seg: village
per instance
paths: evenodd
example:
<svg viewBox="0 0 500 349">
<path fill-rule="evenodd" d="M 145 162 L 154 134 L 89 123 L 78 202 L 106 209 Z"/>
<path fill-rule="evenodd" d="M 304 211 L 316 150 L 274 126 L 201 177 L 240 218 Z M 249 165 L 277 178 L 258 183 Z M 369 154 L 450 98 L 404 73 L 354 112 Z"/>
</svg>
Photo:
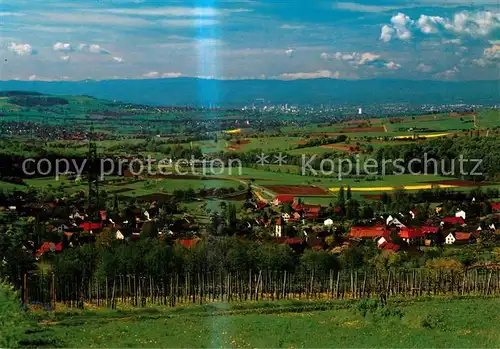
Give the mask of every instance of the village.
<svg viewBox="0 0 500 349">
<path fill-rule="evenodd" d="M 114 240 L 134 242 L 142 237 L 161 239 L 190 248 L 210 235 L 233 235 L 256 241 L 266 241 L 289 246 L 300 254 L 306 249 L 323 250 L 334 254 L 338 254 L 356 244 L 371 241 L 380 252 L 394 253 L 421 250 L 431 247 L 461 246 L 477 245 L 485 241 L 494 243 L 500 239 L 500 202 L 477 201 L 473 196 L 469 201 L 440 204 L 431 206 L 417 205 L 406 212 L 393 212 L 382 214 L 375 212 L 370 216 L 347 217 L 346 211 L 353 200 L 333 203 L 328 207 L 306 204 L 291 195 L 277 195 L 273 200 L 263 201 L 249 189 L 246 204 L 237 214 L 234 207 L 223 207 L 222 213 L 215 213 L 208 224 L 198 222 L 196 216 L 178 209 L 178 202 L 153 201 L 149 202 L 119 203 L 115 196 L 113 204 L 89 214 L 88 203 L 84 195 L 58 198 L 48 202 L 38 203 L 31 200 L 28 193 L 18 192 L 2 198 L 0 210 L 4 222 L 25 221 L 36 232 L 36 241 L 25 241 L 24 250 L 31 251 L 38 261 L 49 255 L 82 245 Z"/>
</svg>

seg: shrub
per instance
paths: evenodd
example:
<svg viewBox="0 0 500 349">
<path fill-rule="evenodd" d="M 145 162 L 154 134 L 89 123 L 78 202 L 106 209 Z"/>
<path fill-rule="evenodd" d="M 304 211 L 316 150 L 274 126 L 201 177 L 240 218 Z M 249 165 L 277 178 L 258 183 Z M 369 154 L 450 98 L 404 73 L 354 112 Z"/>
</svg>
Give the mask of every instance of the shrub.
<svg viewBox="0 0 500 349">
<path fill-rule="evenodd" d="M 400 319 L 402 318 L 404 314 L 402 310 L 400 309 L 388 307 L 383 307 L 377 311 L 377 315 L 383 318 L 390 318 L 395 317 Z"/>
<path fill-rule="evenodd" d="M 375 299 L 364 299 L 354 304 L 355 310 L 361 314 L 364 318 L 368 313 L 372 313 L 374 312 L 378 309 L 379 305 L 379 301 Z"/>
<path fill-rule="evenodd" d="M 432 329 L 439 329 L 444 330 L 445 328 L 445 323 L 444 316 L 440 313 L 436 313 L 438 314 L 429 314 L 421 321 L 421 325 L 423 328 Z"/>
<path fill-rule="evenodd" d="M 28 321 L 21 309 L 21 306 L 19 294 L 14 289 L 11 285 L 4 281 L 0 281 L 0 348 L 10 348 L 18 346 L 18 343 L 22 336 L 28 328 Z"/>
</svg>

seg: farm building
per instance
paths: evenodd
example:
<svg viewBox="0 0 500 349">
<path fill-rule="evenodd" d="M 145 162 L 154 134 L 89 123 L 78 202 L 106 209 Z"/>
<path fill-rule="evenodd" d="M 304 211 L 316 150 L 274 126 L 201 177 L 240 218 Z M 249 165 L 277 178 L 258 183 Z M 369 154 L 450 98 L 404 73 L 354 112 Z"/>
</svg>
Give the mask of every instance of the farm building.
<svg viewBox="0 0 500 349">
<path fill-rule="evenodd" d="M 468 244 L 476 242 L 476 238 L 475 234 L 471 233 L 455 232 L 457 233 L 450 233 L 446 236 L 445 240 L 445 244 L 451 245 L 452 244 L 459 244 L 457 243 L 464 244 Z"/>
<path fill-rule="evenodd" d="M 382 237 L 386 237 L 390 236 L 390 231 L 383 226 L 362 227 L 360 226 L 352 226 L 347 238 L 354 239 L 374 239 Z"/>
<path fill-rule="evenodd" d="M 456 225 L 454 224 L 464 225 L 465 223 L 464 219 L 461 217 L 447 217 L 442 220 L 442 224 L 449 224 Z"/>
<path fill-rule="evenodd" d="M 295 198 L 293 196 L 289 195 L 278 195 L 273 202 L 273 204 L 277 206 L 282 204 L 289 203 L 293 203 Z"/>
<path fill-rule="evenodd" d="M 404 227 L 400 230 L 399 234 L 400 238 L 404 241 L 409 244 L 420 244 L 424 241 L 425 237 L 425 233 L 423 232 L 422 228 L 418 227 L 412 228 Z"/>
</svg>

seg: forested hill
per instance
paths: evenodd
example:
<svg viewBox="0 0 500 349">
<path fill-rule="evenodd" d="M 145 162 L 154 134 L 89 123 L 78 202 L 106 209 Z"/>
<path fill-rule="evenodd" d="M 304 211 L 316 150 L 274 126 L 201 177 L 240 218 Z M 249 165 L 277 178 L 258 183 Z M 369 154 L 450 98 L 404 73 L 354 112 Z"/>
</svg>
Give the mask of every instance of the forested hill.
<svg viewBox="0 0 500 349">
<path fill-rule="evenodd" d="M 189 78 L 168 79 L 81 81 L 0 81 L 0 91 L 12 90 L 35 91 L 50 94 L 79 95 L 90 95 L 98 98 L 150 105 L 190 105 L 194 106 L 214 104 L 226 107 L 237 107 L 249 104 L 258 99 L 264 99 L 274 104 L 291 103 L 303 105 L 310 104 L 343 104 L 358 105 L 384 103 L 407 103 L 415 105 L 430 104 L 500 104 L 500 88 L 497 81 L 444 82 L 440 81 L 380 80 L 361 80 L 355 81 L 323 79 L 284 81 L 274 80 L 216 80 Z"/>
</svg>

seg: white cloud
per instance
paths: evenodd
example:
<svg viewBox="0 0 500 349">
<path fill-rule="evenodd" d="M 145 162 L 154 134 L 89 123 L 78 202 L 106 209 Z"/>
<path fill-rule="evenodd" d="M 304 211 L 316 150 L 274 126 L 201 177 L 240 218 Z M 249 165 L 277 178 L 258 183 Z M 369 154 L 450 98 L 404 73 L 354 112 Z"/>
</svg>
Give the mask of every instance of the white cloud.
<svg viewBox="0 0 500 349">
<path fill-rule="evenodd" d="M 373 54 L 368 52 L 361 54 L 361 57 L 358 63 L 359 65 L 363 65 L 379 60 L 380 56 L 380 55 Z"/>
<path fill-rule="evenodd" d="M 500 60 L 500 43 L 495 42 L 497 41 L 492 41 L 492 46 L 484 49 L 482 57 L 475 59 L 472 60 L 472 63 L 479 66 L 483 67 L 494 64 L 498 61 Z"/>
<path fill-rule="evenodd" d="M 493 46 L 484 50 L 484 56 L 486 59 L 495 60 L 500 59 L 500 44 L 494 44 Z"/>
<path fill-rule="evenodd" d="M 440 31 L 440 27 L 444 26 L 445 22 L 446 22 L 445 19 L 439 16 L 433 16 L 421 15 L 418 20 L 416 25 L 420 30 L 422 33 L 427 34 L 435 34 L 439 32 Z"/>
<path fill-rule="evenodd" d="M 394 70 L 392 71 L 399 70 L 401 67 L 401 65 L 392 61 L 391 62 L 385 63 L 385 67 L 390 70 Z"/>
<path fill-rule="evenodd" d="M 422 72 L 427 73 L 431 72 L 433 70 L 432 66 L 424 64 L 425 63 L 420 63 L 416 68 L 417 70 Z"/>
<path fill-rule="evenodd" d="M 390 26 L 386 25 L 384 25 L 381 30 L 380 40 L 382 40 L 385 42 L 389 42 L 393 37 L 395 33 L 395 29 Z"/>
<path fill-rule="evenodd" d="M 37 80 L 37 76 L 36 75 L 33 75 L 29 76 L 28 80 L 30 81 L 34 81 Z"/>
<path fill-rule="evenodd" d="M 399 13 L 391 18 L 391 25 L 384 25 L 381 32 L 380 39 L 387 42 L 394 38 L 402 40 L 407 40 L 411 38 L 413 32 L 419 31 L 425 35 L 450 34 L 460 36 L 483 37 L 490 35 L 495 30 L 500 28 L 500 12 L 482 11 L 471 12 L 469 11 L 462 11 L 454 14 L 453 18 L 447 18 L 439 16 L 431 16 L 422 14 L 416 22 L 403 13 Z M 447 43 L 456 43 L 452 40 L 443 40 Z"/>
<path fill-rule="evenodd" d="M 395 31 L 395 33 L 396 37 L 402 40 L 407 40 L 411 38 L 412 34 L 409 28 L 408 27 L 412 25 L 413 25 L 414 21 L 408 16 L 401 12 L 391 18 L 392 27 Z"/>
<path fill-rule="evenodd" d="M 121 57 L 113 57 L 113 60 L 119 63 L 125 62 L 123 61 L 125 60 Z"/>
<path fill-rule="evenodd" d="M 148 78 L 177 78 L 182 76 L 182 74 L 177 72 L 175 72 L 161 73 L 156 71 L 152 71 L 144 74 L 141 76 Z"/>
<path fill-rule="evenodd" d="M 473 58 L 472 63 L 478 66 L 483 67 L 487 66 L 491 64 L 491 62 L 486 60 L 483 58 L 477 58 L 479 59 L 474 59 Z"/>
<path fill-rule="evenodd" d="M 93 44 L 89 46 L 88 50 L 92 53 L 104 54 L 108 54 L 110 53 L 99 45 L 97 44 Z"/>
<path fill-rule="evenodd" d="M 281 29 L 290 30 L 294 30 L 303 29 L 306 27 L 302 25 L 294 25 L 284 24 L 279 27 Z"/>
<path fill-rule="evenodd" d="M 4 17 L 11 16 L 16 17 L 20 16 L 24 16 L 25 15 L 21 13 L 9 12 L 0 12 L 0 17 Z"/>
<path fill-rule="evenodd" d="M 340 73 L 337 71 L 333 72 L 328 70 L 318 70 L 320 71 L 312 72 L 287 73 L 280 74 L 279 76 L 275 77 L 275 79 L 286 80 L 312 79 L 323 78 L 330 78 L 337 79 L 340 77 Z"/>
<path fill-rule="evenodd" d="M 156 71 L 151 71 L 153 72 L 150 72 L 143 74 L 143 77 L 154 78 L 156 78 L 160 76 L 160 73 Z"/>
<path fill-rule="evenodd" d="M 467 34 L 474 37 L 479 36 L 485 36 L 490 34 L 494 30 L 500 28 L 500 12 L 494 13 L 490 11 L 480 11 L 473 13 L 465 10 L 454 15 L 453 21 L 446 21 L 445 29 L 461 34 Z"/>
<path fill-rule="evenodd" d="M 285 51 L 285 55 L 289 57 L 292 57 L 295 51 L 294 49 L 290 48 L 286 50 Z"/>
<path fill-rule="evenodd" d="M 320 54 L 320 58 L 324 60 L 333 60 L 335 57 L 328 54 L 329 53 L 324 52 Z"/>
<path fill-rule="evenodd" d="M 461 39 L 457 39 L 459 38 L 455 39 L 451 39 L 447 40 L 448 39 L 443 39 L 442 42 L 444 44 L 453 44 L 460 45 L 461 43 Z"/>
<path fill-rule="evenodd" d="M 16 54 L 21 56 L 26 55 L 32 55 L 36 53 L 36 52 L 32 47 L 30 44 L 17 44 L 13 41 L 8 47 L 9 51 L 13 52 Z"/>
<path fill-rule="evenodd" d="M 57 43 L 53 45 L 53 50 L 56 51 L 66 52 L 70 52 L 73 50 L 71 45 L 72 44 L 68 43 L 57 42 Z"/>
<path fill-rule="evenodd" d="M 64 61 L 66 61 L 70 60 L 71 57 L 68 55 L 63 55 L 65 56 L 61 56 L 60 59 Z"/>
<path fill-rule="evenodd" d="M 380 55 L 368 52 L 362 53 L 357 52 L 347 53 L 337 52 L 333 55 L 323 52 L 319 57 L 325 60 L 334 60 L 344 61 L 349 63 L 353 65 L 364 65 L 372 63 L 380 60 Z"/>
<path fill-rule="evenodd" d="M 461 71 L 455 66 L 453 68 L 439 73 L 434 75 L 436 76 L 434 77 L 445 79 L 449 79 L 453 78 L 456 74 L 457 73 Z"/>
<path fill-rule="evenodd" d="M 163 73 L 162 76 L 164 78 L 177 78 L 182 76 L 182 73 L 176 72 L 170 72 L 166 73 Z"/>
<path fill-rule="evenodd" d="M 390 6 L 391 5 L 386 6 L 380 5 L 382 6 L 374 5 L 366 5 L 357 3 L 349 2 L 337 2 L 332 6 L 336 9 L 344 10 L 349 11 L 355 12 L 376 13 L 391 11 L 398 9 L 405 8 L 411 6 L 405 6 L 401 5 L 401 6 L 396 5 Z"/>
</svg>

